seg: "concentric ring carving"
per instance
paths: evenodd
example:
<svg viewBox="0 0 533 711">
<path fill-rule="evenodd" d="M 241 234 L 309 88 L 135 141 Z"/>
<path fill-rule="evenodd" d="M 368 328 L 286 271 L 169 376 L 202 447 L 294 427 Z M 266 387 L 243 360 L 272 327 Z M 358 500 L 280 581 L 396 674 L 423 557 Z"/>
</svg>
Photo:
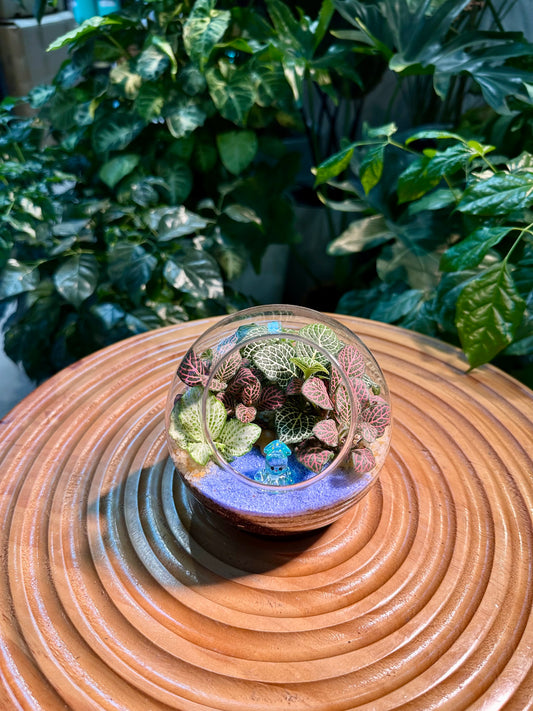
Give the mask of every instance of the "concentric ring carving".
<svg viewBox="0 0 533 711">
<path fill-rule="evenodd" d="M 176 476 L 165 447 L 163 413 L 165 398 L 178 358 L 212 320 L 162 329 L 111 346 L 61 372 L 30 395 L 2 421 L 2 464 L 0 479 L 0 709 L 20 709 L 234 711 L 326 711 L 410 709 L 526 709 L 533 699 L 533 530 L 533 393 L 490 366 L 468 374 L 457 350 L 390 326 L 342 317 L 374 352 L 391 388 L 394 417 L 392 449 L 378 483 L 365 498 L 327 529 L 287 540 L 261 538 L 234 529 L 194 502 Z"/>
</svg>

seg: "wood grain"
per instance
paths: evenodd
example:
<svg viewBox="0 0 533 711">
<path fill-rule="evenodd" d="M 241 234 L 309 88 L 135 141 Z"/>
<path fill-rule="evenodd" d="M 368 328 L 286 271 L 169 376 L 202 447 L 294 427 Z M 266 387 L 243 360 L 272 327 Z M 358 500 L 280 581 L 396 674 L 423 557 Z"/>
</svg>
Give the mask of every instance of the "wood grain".
<svg viewBox="0 0 533 711">
<path fill-rule="evenodd" d="M 524 709 L 533 707 L 533 424 L 533 393 L 491 366 L 469 373 L 457 350 L 392 326 L 341 317 L 372 349 L 391 387 L 394 420 L 391 452 L 377 486 L 360 502 L 328 529 L 290 540 L 269 540 L 234 530 L 192 502 L 175 475 L 166 450 L 162 419 L 166 394 L 180 356 L 213 319 L 154 331 L 109 347 L 64 370 L 30 395 L 1 421 L 0 518 L 0 709 L 22 709 L 231 711 L 441 709 Z"/>
</svg>

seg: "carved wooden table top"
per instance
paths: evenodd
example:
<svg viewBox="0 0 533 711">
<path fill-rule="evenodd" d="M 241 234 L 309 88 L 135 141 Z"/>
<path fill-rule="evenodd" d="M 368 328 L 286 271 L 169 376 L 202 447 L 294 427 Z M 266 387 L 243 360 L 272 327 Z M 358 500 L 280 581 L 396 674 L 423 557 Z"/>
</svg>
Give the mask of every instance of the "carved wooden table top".
<svg viewBox="0 0 533 711">
<path fill-rule="evenodd" d="M 269 540 L 239 532 L 205 514 L 184 492 L 166 452 L 163 416 L 166 393 L 180 356 L 213 319 L 162 329 L 115 344 L 62 371 L 22 401 L 1 421 L 0 516 L 0 709 L 158 711 L 163 709 L 245 711 L 322 711 L 410 709 L 527 709 L 533 705 L 533 393 L 495 368 L 485 367 L 468 374 L 461 354 L 437 341 L 387 325 L 341 317 L 370 347 L 384 371 L 391 389 L 394 418 L 392 448 L 379 482 L 363 500 L 328 529 L 292 540 Z"/>
</svg>

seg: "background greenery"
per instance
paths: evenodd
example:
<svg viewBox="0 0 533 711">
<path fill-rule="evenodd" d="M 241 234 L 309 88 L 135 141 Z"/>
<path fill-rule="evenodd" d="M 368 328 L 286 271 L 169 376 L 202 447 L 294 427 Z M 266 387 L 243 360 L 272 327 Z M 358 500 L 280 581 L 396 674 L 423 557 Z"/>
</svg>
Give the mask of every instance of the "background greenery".
<svg viewBox="0 0 533 711">
<path fill-rule="evenodd" d="M 301 303 L 318 307 L 334 294 L 339 311 L 397 323 L 461 345 L 472 367 L 493 360 L 531 384 L 533 265 L 530 207 L 533 201 L 532 116 L 532 45 L 519 33 L 505 31 L 505 17 L 513 1 L 471 3 L 466 0 L 322 0 L 290 8 L 279 0 L 252 2 L 146 0 L 126 3 L 119 14 L 91 19 L 55 43 L 71 51 L 51 86 L 36 87 L 26 99 L 37 115 L 25 120 L 14 113 L 14 102 L 4 101 L 0 114 L 0 182 L 0 300 L 17 307 L 5 331 L 5 351 L 37 380 L 103 345 L 157 326 L 240 308 L 249 302 L 231 284 L 249 263 L 259 270 L 265 249 L 273 242 L 287 244 L 301 259 L 308 234 L 297 235 L 293 209 L 309 205 L 324 212 L 329 229 L 327 252 L 337 260 L 333 283 L 321 283 L 310 305 L 302 290 Z M 310 257 L 306 268 L 312 273 L 326 253 L 326 245 Z"/>
</svg>

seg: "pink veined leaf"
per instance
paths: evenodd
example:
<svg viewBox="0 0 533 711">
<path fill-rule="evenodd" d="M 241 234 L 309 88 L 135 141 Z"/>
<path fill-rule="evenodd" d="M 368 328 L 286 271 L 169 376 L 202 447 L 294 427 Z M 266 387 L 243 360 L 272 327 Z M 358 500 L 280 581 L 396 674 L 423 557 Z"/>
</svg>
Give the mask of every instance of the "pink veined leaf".
<svg viewBox="0 0 533 711">
<path fill-rule="evenodd" d="M 363 420 L 361 423 L 361 432 L 362 436 L 366 441 L 370 443 L 375 441 L 378 437 L 377 430 L 375 426 Z"/>
<path fill-rule="evenodd" d="M 329 383 L 329 394 L 333 402 L 334 400 L 334 396 L 338 387 L 341 383 L 341 377 L 336 367 L 332 367 L 331 377 Z"/>
<path fill-rule="evenodd" d="M 324 449 L 318 445 L 313 445 L 296 453 L 297 459 L 309 469 L 316 473 L 320 473 L 331 460 L 334 456 L 334 452 L 330 450 Z"/>
<path fill-rule="evenodd" d="M 367 448 L 361 448 L 353 451 L 352 456 L 355 474 L 363 474 L 369 472 L 375 465 L 375 459 L 371 450 Z"/>
<path fill-rule="evenodd" d="M 263 410 L 275 410 L 280 408 L 285 403 L 285 395 L 281 388 L 273 384 L 274 385 L 269 385 L 263 388 L 260 399 L 260 408 Z"/>
<path fill-rule="evenodd" d="M 242 358 L 237 351 L 230 356 L 221 361 L 217 367 L 215 373 L 217 379 L 226 383 L 235 376 L 242 362 Z"/>
<path fill-rule="evenodd" d="M 235 401 L 232 395 L 226 391 L 221 392 L 217 393 L 217 398 L 221 400 L 225 407 L 228 414 L 232 413 L 235 407 Z"/>
<path fill-rule="evenodd" d="M 384 399 L 374 395 L 370 400 L 369 406 L 363 411 L 362 416 L 363 421 L 372 425 L 375 429 L 378 437 L 382 436 L 386 427 L 390 424 L 391 418 L 391 412 L 390 407 Z"/>
<path fill-rule="evenodd" d="M 181 381 L 187 385 L 193 387 L 202 383 L 202 379 L 207 373 L 207 367 L 198 355 L 197 356 L 191 348 L 185 355 L 180 364 L 177 370 L 177 374 Z"/>
<path fill-rule="evenodd" d="M 369 391 L 367 386 L 363 379 L 359 378 L 353 378 L 351 381 L 352 388 L 355 397 L 358 402 L 361 410 L 367 405 L 369 401 Z"/>
<path fill-rule="evenodd" d="M 244 387 L 248 384 L 253 384 L 257 379 L 257 378 L 251 369 L 245 366 L 241 366 L 237 372 L 234 377 L 228 385 L 228 391 L 233 394 L 240 393 Z"/>
<path fill-rule="evenodd" d="M 261 394 L 261 384 L 259 380 L 254 376 L 254 380 L 247 383 L 244 387 L 242 391 L 242 400 L 245 405 L 249 406 L 256 403 L 259 399 Z"/>
<path fill-rule="evenodd" d="M 323 380 L 315 377 L 309 377 L 304 383 L 302 387 L 302 393 L 309 401 L 323 409 L 328 410 L 333 409 L 333 405 L 329 397 L 326 386 Z"/>
<path fill-rule="evenodd" d="M 349 395 L 345 386 L 341 384 L 337 389 L 335 396 L 335 410 L 339 424 L 343 425 L 344 427 L 349 428 L 352 420 L 352 416 L 358 420 L 359 414 L 358 404 L 355 399 L 356 410 L 353 414 Z"/>
<path fill-rule="evenodd" d="M 347 345 L 341 349 L 337 355 L 337 358 L 341 366 L 348 377 L 349 378 L 356 378 L 362 376 L 365 370 L 365 363 L 361 352 L 353 346 Z"/>
<path fill-rule="evenodd" d="M 216 393 L 224 391 L 228 385 L 226 383 L 214 377 L 209 384 L 209 388 L 211 391 Z M 206 386 L 209 380 L 208 376 L 203 376 L 202 385 Z"/>
<path fill-rule="evenodd" d="M 300 394 L 302 388 L 303 382 L 303 378 L 294 377 L 290 379 L 285 391 L 287 395 L 293 395 Z"/>
<path fill-rule="evenodd" d="M 338 430 L 335 421 L 331 419 L 324 419 L 326 420 L 321 420 L 314 426 L 313 431 L 314 435 L 320 440 L 329 446 L 334 447 L 338 446 Z"/>
<path fill-rule="evenodd" d="M 239 403 L 235 410 L 235 414 L 238 420 L 244 423 L 250 423 L 254 420 L 257 413 L 256 408 L 252 406 L 248 407 L 241 403 Z"/>
</svg>

